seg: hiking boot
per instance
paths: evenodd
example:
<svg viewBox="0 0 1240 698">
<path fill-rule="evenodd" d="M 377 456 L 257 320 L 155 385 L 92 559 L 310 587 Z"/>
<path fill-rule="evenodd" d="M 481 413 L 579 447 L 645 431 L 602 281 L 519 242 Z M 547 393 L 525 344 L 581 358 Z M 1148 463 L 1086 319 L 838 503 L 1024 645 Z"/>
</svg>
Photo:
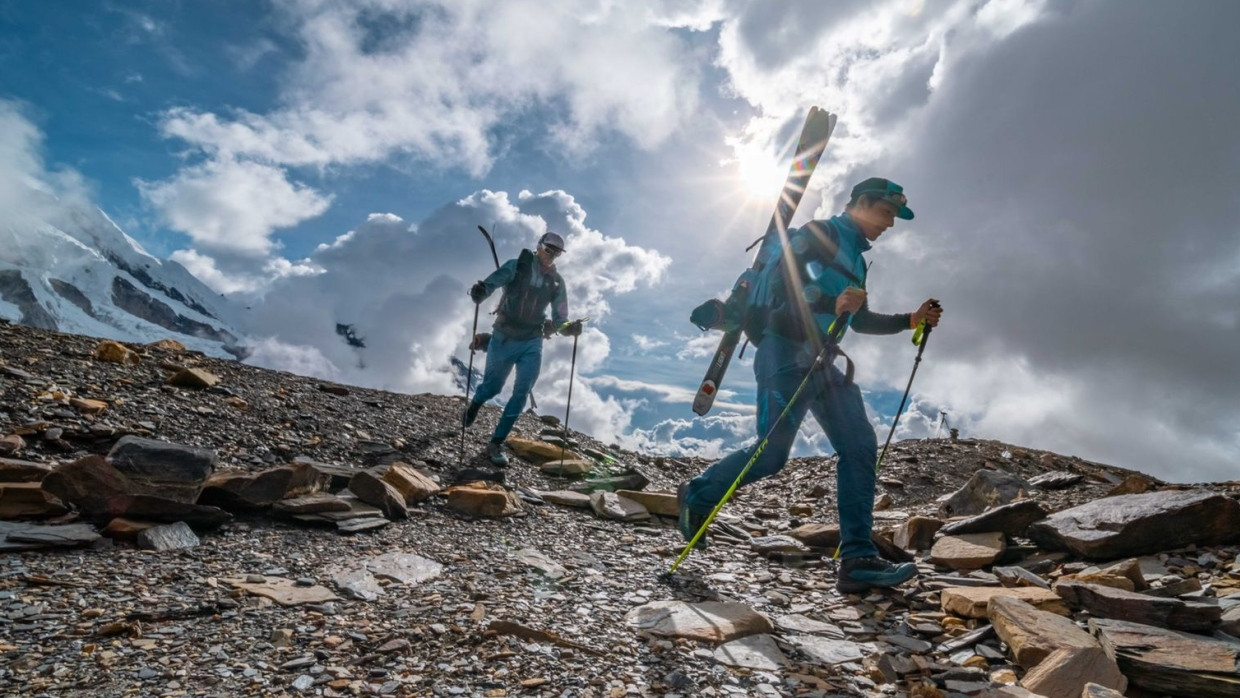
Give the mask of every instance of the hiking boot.
<svg viewBox="0 0 1240 698">
<path fill-rule="evenodd" d="M 877 557 L 862 557 L 842 560 L 840 564 L 836 586 L 837 591 L 850 594 L 861 593 L 876 587 L 884 588 L 897 586 L 913 578 L 917 573 L 916 566 L 912 563 L 894 564 Z"/>
<path fill-rule="evenodd" d="M 685 481 L 677 487 L 677 502 L 679 515 L 677 527 L 686 542 L 692 540 L 705 521 L 707 517 L 690 509 L 686 499 L 689 482 Z M 708 546 L 707 537 L 705 532 L 694 548 L 705 550 Z"/>
<path fill-rule="evenodd" d="M 495 442 L 488 442 L 487 451 L 488 457 L 491 463 L 499 467 L 505 467 L 509 464 L 509 460 L 503 450 L 503 444 Z"/>
<path fill-rule="evenodd" d="M 478 403 L 471 402 L 464 412 L 462 418 L 462 425 L 466 428 L 470 427 L 475 421 L 480 409 L 481 405 Z"/>
</svg>

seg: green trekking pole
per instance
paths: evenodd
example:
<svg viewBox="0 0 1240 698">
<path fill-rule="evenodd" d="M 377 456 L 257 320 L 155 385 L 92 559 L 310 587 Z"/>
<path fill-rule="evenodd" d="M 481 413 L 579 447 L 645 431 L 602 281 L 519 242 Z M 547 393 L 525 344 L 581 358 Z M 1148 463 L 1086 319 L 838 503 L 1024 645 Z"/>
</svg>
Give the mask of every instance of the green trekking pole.
<svg viewBox="0 0 1240 698">
<path fill-rule="evenodd" d="M 918 347 L 912 371 L 892 425 L 882 451 L 875 465 L 876 472 L 880 470 L 887 451 L 910 393 L 912 384 L 923 355 L 932 327 L 923 320 L 914 332 L 911 342 Z M 932 307 L 939 307 L 939 303 L 933 303 Z"/>
<path fill-rule="evenodd" d="M 849 321 L 849 313 L 844 313 L 835 320 L 828 330 L 827 340 L 794 393 L 755 450 L 732 484 L 706 518 L 693 537 L 686 545 L 666 574 L 672 575 L 700 540 L 723 507 L 739 487 L 745 476 L 764 451 L 776 428 L 789 413 L 810 380 L 830 353 L 837 347 L 839 338 Z"/>
</svg>

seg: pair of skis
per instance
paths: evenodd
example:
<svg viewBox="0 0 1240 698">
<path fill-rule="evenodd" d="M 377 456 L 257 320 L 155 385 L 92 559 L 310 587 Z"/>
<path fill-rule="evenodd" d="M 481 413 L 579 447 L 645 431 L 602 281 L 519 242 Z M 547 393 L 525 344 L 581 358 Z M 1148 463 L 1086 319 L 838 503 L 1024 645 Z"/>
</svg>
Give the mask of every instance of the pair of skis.
<svg viewBox="0 0 1240 698">
<path fill-rule="evenodd" d="M 787 242 L 787 229 L 834 129 L 838 117 L 816 107 L 811 107 L 798 140 L 797 149 L 775 210 L 754 260 L 753 268 L 757 268 L 764 256 L 765 242 L 773 235 L 779 235 L 781 242 Z M 722 381 L 739 341 L 744 322 L 725 330 L 691 406 L 696 414 L 705 415 L 712 407 Z M 739 288 L 735 291 L 743 295 L 738 299 L 742 308 L 746 305 L 747 288 Z"/>
</svg>

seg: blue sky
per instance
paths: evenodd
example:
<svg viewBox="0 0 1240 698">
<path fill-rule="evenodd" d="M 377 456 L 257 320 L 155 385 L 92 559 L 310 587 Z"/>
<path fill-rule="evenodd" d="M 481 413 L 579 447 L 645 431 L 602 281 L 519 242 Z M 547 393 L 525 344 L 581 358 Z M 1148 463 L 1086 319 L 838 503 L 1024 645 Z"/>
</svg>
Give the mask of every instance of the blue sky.
<svg viewBox="0 0 1240 698">
<path fill-rule="evenodd" d="M 501 254 L 513 255 L 548 227 L 570 235 L 562 266 L 577 308 L 598 320 L 583 338 L 572 424 L 632 447 L 714 454 L 735 446 L 751 432 L 749 362 L 734 363 L 727 386 L 737 392 L 707 420 L 693 419 L 687 403 L 714 344 L 686 322 L 692 306 L 724 291 L 749 260 L 742 249 L 763 229 L 787 165 L 787 142 L 812 104 L 839 113 L 840 125 L 796 220 L 838 212 L 850 183 L 875 173 L 904 184 L 918 218 L 885 234 L 873 251 L 872 306 L 903 313 L 933 294 L 948 310 L 915 385 L 915 409 L 900 436 L 932 434 L 940 409 L 967 435 L 1000 439 L 1140 469 L 1174 480 L 1235 477 L 1240 457 L 1233 352 L 1240 295 L 1237 191 L 1240 186 L 1239 88 L 1231 73 L 1240 55 L 1227 31 L 1240 17 L 1234 2 L 1199 2 L 1189 14 L 1161 4 L 1059 0 L 889 0 L 885 2 L 459 2 L 343 1 L 34 3 L 0 0 L 0 104 L 34 126 L 45 175 L 76 174 L 97 204 L 152 253 L 175 260 L 251 309 L 248 328 L 260 363 L 400 390 L 451 392 L 443 357 L 461 351 L 471 314 L 463 291 L 491 265 L 476 224 L 496 224 Z M 850 338 L 881 439 L 913 362 L 907 338 Z M 537 393 L 549 412 L 562 409 L 571 343 L 551 342 Z M 364 371 L 330 329 L 340 320 L 358 324 L 375 347 Z M 829 450 L 817 427 L 806 425 L 799 453 Z"/>
</svg>

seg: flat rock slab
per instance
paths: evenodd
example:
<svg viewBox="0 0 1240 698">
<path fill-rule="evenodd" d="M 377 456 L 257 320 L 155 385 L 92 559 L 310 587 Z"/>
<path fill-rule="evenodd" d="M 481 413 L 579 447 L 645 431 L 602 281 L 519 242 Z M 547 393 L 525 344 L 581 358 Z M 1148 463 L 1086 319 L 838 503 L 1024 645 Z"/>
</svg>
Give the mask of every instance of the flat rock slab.
<svg viewBox="0 0 1240 698">
<path fill-rule="evenodd" d="M 1072 608 L 1085 610 L 1095 617 L 1120 619 L 1132 622 L 1189 632 L 1208 634 L 1220 623 L 1222 612 L 1220 605 L 1195 602 L 1188 602 L 1175 598 L 1156 597 L 1113 587 L 1074 581 L 1060 581 L 1054 589 Z"/>
<path fill-rule="evenodd" d="M 49 518 L 65 514 L 68 510 L 58 498 L 43 490 L 38 482 L 0 483 L 0 519 L 6 520 L 24 518 Z"/>
<path fill-rule="evenodd" d="M 1082 474 L 1059 471 L 1055 471 L 1041 474 L 1030 479 L 1029 484 L 1039 489 L 1046 490 L 1054 490 L 1063 489 L 1073 485 L 1081 481 L 1084 477 Z"/>
<path fill-rule="evenodd" d="M 71 547 L 90 544 L 102 537 L 90 525 L 82 523 L 63 525 L 45 525 L 0 521 L 0 551 L 9 551 L 32 550 L 49 547 Z"/>
<path fill-rule="evenodd" d="M 1029 527 L 1028 534 L 1040 547 L 1056 550 L 1066 550 L 1090 559 L 1112 559 L 1135 556 L 1194 545 L 1226 544 L 1240 539 L 1240 502 L 1207 489 L 1177 491 L 1171 490 L 1108 497 L 1055 513 Z"/>
<path fill-rule="evenodd" d="M 1024 499 L 992 508 L 974 516 L 945 524 L 940 531 L 945 535 L 957 535 L 993 532 L 1000 532 L 1010 537 L 1023 537 L 1031 524 L 1047 517 L 1047 512 L 1038 501 L 1030 499 Z"/>
<path fill-rule="evenodd" d="M 650 512 L 638 502 L 620 496 L 612 492 L 596 491 L 590 494 L 591 509 L 600 517 L 628 522 L 649 520 Z"/>
<path fill-rule="evenodd" d="M 1086 631 L 1070 619 L 1058 614 L 1040 610 L 1018 598 L 998 596 L 991 599 L 987 608 L 987 615 L 998 637 L 1008 645 L 1017 664 L 1027 669 L 1037 665 L 1055 650 L 1063 648 L 1083 648 L 1098 647 L 1097 641 Z"/>
<path fill-rule="evenodd" d="M 628 625 L 642 631 L 666 637 L 678 637 L 712 643 L 722 643 L 755 634 L 771 633 L 774 629 L 769 619 L 744 604 L 729 602 L 714 602 L 688 603 L 683 601 L 666 600 L 652 602 L 630 610 L 624 617 Z"/>
<path fill-rule="evenodd" d="M 787 660 L 772 636 L 768 634 L 756 634 L 725 643 L 714 650 L 714 659 L 720 663 L 730 666 L 761 671 L 778 671 L 787 664 Z"/>
<path fill-rule="evenodd" d="M 935 564 L 958 570 L 971 570 L 978 569 L 994 563 L 1005 550 L 1006 546 L 1004 534 L 999 531 L 989 533 L 973 533 L 946 536 L 935 542 L 931 550 L 931 561 Z"/>
<path fill-rule="evenodd" d="M 1116 663 L 1099 645 L 1087 648 L 1061 648 L 1054 651 L 1036 666 L 1029 670 L 1021 680 L 1020 685 L 1035 694 L 1053 698 L 1080 698 L 1086 684 L 1093 683 L 1123 692 L 1127 690 L 1128 682 Z"/>
<path fill-rule="evenodd" d="M 995 587 L 951 587 L 940 590 L 942 611 L 969 618 L 987 618 L 987 606 L 991 599 L 1000 596 L 1016 598 L 1024 601 L 1039 609 L 1065 616 L 1069 615 L 1069 608 L 1054 591 L 1037 587 L 1019 587 L 1015 588 Z"/>
<path fill-rule="evenodd" d="M 340 599 L 326 587 L 317 584 L 309 587 L 297 586 L 294 580 L 272 576 L 266 576 L 263 582 L 249 582 L 246 577 L 224 578 L 219 579 L 223 582 L 252 594 L 269 598 L 282 606 L 292 606 L 309 603 L 320 603 Z"/>
<path fill-rule="evenodd" d="M 39 482 L 53 470 L 52 466 L 28 461 L 6 458 L 0 458 L 0 483 L 35 482 Z"/>
<path fill-rule="evenodd" d="M 540 464 L 551 461 L 564 460 L 580 461 L 584 460 L 582 456 L 570 449 L 565 449 L 557 445 L 538 440 L 525 439 L 516 437 L 509 437 L 505 442 L 515 455 L 531 463 Z"/>
<path fill-rule="evenodd" d="M 590 495 L 585 493 L 561 490 L 543 492 L 539 493 L 543 500 L 552 503 L 577 508 L 590 508 Z"/>
<path fill-rule="evenodd" d="M 823 636 L 833 639 L 845 639 L 845 632 L 835 624 L 815 620 L 800 614 L 790 614 L 776 618 L 775 623 L 778 628 L 784 632 Z"/>
<path fill-rule="evenodd" d="M 931 547 L 936 534 L 944 524 L 941 520 L 931 517 L 913 516 L 902 523 L 897 529 L 894 536 L 894 545 L 907 550 L 924 550 Z"/>
<path fill-rule="evenodd" d="M 387 526 L 390 522 L 388 518 L 377 516 L 371 517 L 363 517 L 351 518 L 336 522 L 337 531 L 341 533 L 357 533 L 375 530 Z"/>
<path fill-rule="evenodd" d="M 785 638 L 787 642 L 795 647 L 808 658 L 811 663 L 823 665 L 830 665 L 860 661 L 870 649 L 870 646 L 846 640 L 840 640 L 811 635 L 791 634 Z"/>
<path fill-rule="evenodd" d="M 310 514 L 334 511 L 350 511 L 350 504 L 333 494 L 319 493 L 279 500 L 272 505 L 274 511 L 291 515 L 298 514 Z"/>
<path fill-rule="evenodd" d="M 1130 622 L 1107 619 L 1090 619 L 1089 627 L 1109 654 L 1115 657 L 1120 669 L 1133 685 L 1155 693 L 1198 698 L 1234 698 L 1240 694 L 1240 644 Z"/>
<path fill-rule="evenodd" d="M 626 489 L 617 491 L 616 494 L 627 499 L 637 502 L 647 509 L 651 514 L 674 518 L 679 517 L 679 512 L 675 494 L 663 492 L 650 492 Z"/>
<path fill-rule="evenodd" d="M 137 534 L 137 544 L 139 548 L 157 551 L 166 551 L 193 548 L 199 545 L 200 541 L 191 528 L 184 521 L 171 524 L 149 527 Z"/>
<path fill-rule="evenodd" d="M 108 453 L 106 459 L 111 466 L 132 480 L 154 487 L 146 493 L 173 500 L 194 503 L 208 478 L 213 474 L 219 458 L 213 450 L 203 449 L 130 435 L 120 439 Z"/>
<path fill-rule="evenodd" d="M 1003 472 L 983 469 L 978 471 L 959 489 L 940 505 L 939 512 L 942 517 L 969 516 L 979 514 L 996 505 L 1006 504 L 1027 496 L 1032 487 L 1028 482 L 1018 476 Z"/>
<path fill-rule="evenodd" d="M 648 478 L 638 471 L 630 470 L 620 474 L 597 478 L 589 478 L 582 482 L 571 485 L 570 490 L 589 493 L 597 491 L 642 490 L 650 484 Z"/>
<path fill-rule="evenodd" d="M 531 548 L 525 548 L 515 552 L 514 557 L 522 563 L 535 569 L 552 580 L 557 580 L 568 575 L 568 569 L 553 560 L 541 552 Z"/>
<path fill-rule="evenodd" d="M 583 460 L 574 460 L 559 459 L 546 462 L 540 465 L 540 471 L 545 474 L 557 477 L 577 477 L 582 476 L 588 473 L 592 470 L 593 466 L 591 462 Z"/>
<path fill-rule="evenodd" d="M 442 574 L 443 565 L 431 559 L 409 553 L 391 552 L 365 559 L 361 564 L 345 569 L 337 569 L 332 572 L 333 583 L 346 595 L 363 600 L 374 600 L 383 594 L 383 588 L 378 582 L 378 578 L 390 579 L 408 586 L 412 586 L 436 578 Z"/>
<path fill-rule="evenodd" d="M 991 570 L 1004 587 L 1038 587 L 1046 589 L 1050 589 L 1050 584 L 1047 580 L 1023 567 L 1014 566 L 996 567 Z"/>
</svg>

